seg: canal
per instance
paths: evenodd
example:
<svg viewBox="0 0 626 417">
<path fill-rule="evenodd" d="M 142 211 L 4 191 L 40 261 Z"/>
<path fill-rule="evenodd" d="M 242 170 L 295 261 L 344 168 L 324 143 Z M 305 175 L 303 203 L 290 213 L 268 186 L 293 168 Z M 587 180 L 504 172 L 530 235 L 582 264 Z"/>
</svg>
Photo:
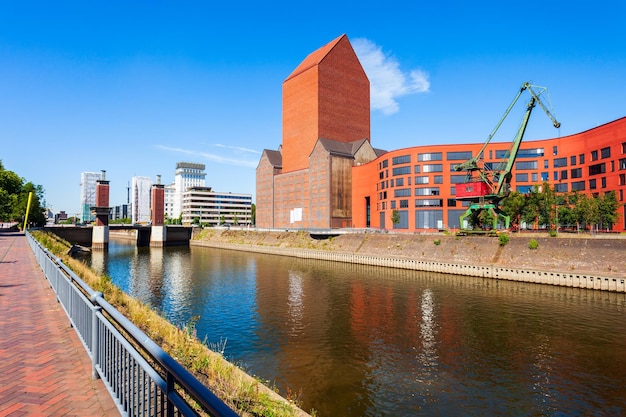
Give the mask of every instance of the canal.
<svg viewBox="0 0 626 417">
<path fill-rule="evenodd" d="M 111 241 L 108 253 L 93 253 L 88 260 L 95 269 L 110 276 L 117 286 L 160 311 L 177 326 L 194 322 L 199 338 L 250 373 L 277 387 L 283 396 L 298 397 L 304 410 L 314 409 L 319 416 L 564 416 L 613 416 L 626 414 L 626 294 L 622 294 L 344 264 L 197 247 L 136 248 L 133 242 Z"/>
</svg>

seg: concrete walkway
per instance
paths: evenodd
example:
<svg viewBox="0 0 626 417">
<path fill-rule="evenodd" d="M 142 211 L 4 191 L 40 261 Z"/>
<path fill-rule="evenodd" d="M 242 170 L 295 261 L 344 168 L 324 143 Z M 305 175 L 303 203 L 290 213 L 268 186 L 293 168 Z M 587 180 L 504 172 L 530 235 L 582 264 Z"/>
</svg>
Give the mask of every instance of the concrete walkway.
<svg viewBox="0 0 626 417">
<path fill-rule="evenodd" d="M 119 412 L 101 380 L 92 380 L 90 359 L 65 313 L 47 282 L 23 233 L 0 233 L 0 417 L 11 416 L 120 416 Z"/>
</svg>

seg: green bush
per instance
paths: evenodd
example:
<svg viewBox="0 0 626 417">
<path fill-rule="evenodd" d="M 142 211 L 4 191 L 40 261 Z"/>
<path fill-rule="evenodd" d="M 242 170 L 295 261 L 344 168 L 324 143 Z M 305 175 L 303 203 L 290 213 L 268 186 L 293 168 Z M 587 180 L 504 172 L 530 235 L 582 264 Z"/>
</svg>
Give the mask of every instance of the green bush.
<svg viewBox="0 0 626 417">
<path fill-rule="evenodd" d="M 528 245 L 529 249 L 533 250 L 538 248 L 538 243 L 535 239 L 531 239 Z"/>
<path fill-rule="evenodd" d="M 508 244 L 509 240 L 509 235 L 507 234 L 500 234 L 499 237 L 499 244 L 500 246 L 504 246 Z"/>
<path fill-rule="evenodd" d="M 440 245 L 441 241 L 440 239 L 436 239 L 435 241 L 434 239 L 434 244 L 436 245 Z"/>
<path fill-rule="evenodd" d="M 557 231 L 554 229 L 550 229 L 549 232 L 548 231 L 550 237 L 556 237 L 557 235 Z"/>
</svg>

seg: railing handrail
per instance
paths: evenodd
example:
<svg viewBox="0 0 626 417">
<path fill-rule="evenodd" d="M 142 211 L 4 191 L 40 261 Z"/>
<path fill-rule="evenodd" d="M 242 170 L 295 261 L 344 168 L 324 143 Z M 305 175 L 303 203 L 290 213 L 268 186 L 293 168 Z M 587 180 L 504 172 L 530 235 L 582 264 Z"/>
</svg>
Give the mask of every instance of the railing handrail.
<svg viewBox="0 0 626 417">
<path fill-rule="evenodd" d="M 180 364 L 168 354 L 133 323 L 113 306 L 105 300 L 103 294 L 94 290 L 80 278 L 66 265 L 38 242 L 26 231 L 27 238 L 36 245 L 30 244 L 34 252 L 37 247 L 63 274 L 68 280 L 87 296 L 86 299 L 90 301 L 96 310 L 98 306 L 108 314 L 105 318 L 113 319 L 115 324 L 125 331 L 142 350 L 159 364 L 166 372 L 166 376 L 160 375 L 168 384 L 166 392 L 167 398 L 179 407 L 179 412 L 186 410 L 195 415 L 190 405 L 175 392 L 174 384 L 181 386 L 188 393 L 210 414 L 216 416 L 238 416 L 235 412 Z M 39 264 L 43 267 L 42 263 L 37 256 Z M 47 272 L 44 267 L 44 272 L 49 280 Z"/>
</svg>

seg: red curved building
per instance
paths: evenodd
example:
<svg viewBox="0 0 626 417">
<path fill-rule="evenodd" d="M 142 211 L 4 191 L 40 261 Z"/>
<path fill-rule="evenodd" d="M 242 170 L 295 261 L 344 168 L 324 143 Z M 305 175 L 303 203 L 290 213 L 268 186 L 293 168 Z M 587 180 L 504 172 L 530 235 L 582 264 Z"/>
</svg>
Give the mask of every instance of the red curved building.
<svg viewBox="0 0 626 417">
<path fill-rule="evenodd" d="M 455 185 L 465 181 L 465 173 L 455 171 L 454 167 L 476 155 L 484 144 L 466 144 L 419 146 L 391 151 L 366 164 L 353 167 L 352 218 L 354 227 L 366 227 L 403 230 L 413 232 L 449 228 L 459 228 L 459 218 L 466 210 L 465 203 L 455 199 Z M 621 206 L 620 211 L 621 215 L 613 230 L 624 231 L 626 227 L 626 212 L 623 205 L 626 186 L 626 117 L 581 133 L 559 138 L 522 142 L 512 173 L 511 189 L 521 193 L 529 192 L 533 186 L 547 181 L 560 193 L 576 191 L 592 195 L 614 191 Z M 509 149 L 510 142 L 488 144 L 484 153 L 485 163 L 494 165 L 500 162 Z M 394 225 L 390 220 L 393 209 L 400 213 L 400 222 Z"/>
</svg>

